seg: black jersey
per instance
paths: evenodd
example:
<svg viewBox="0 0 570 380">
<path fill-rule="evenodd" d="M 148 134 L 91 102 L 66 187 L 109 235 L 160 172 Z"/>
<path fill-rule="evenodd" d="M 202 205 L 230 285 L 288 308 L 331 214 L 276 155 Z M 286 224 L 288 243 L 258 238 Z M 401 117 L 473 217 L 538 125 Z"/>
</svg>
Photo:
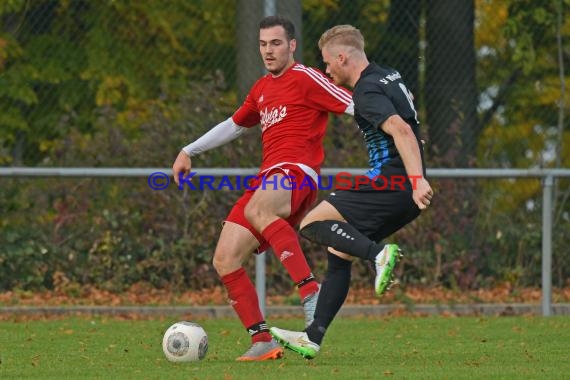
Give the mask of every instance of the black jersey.
<svg viewBox="0 0 570 380">
<path fill-rule="evenodd" d="M 388 178 L 393 175 L 406 175 L 404 164 L 396 148 L 393 138 L 381 130 L 380 126 L 387 118 L 393 115 L 399 115 L 404 121 L 410 125 L 418 141 L 421 151 L 423 151 L 419 132 L 419 124 L 411 95 L 404 83 L 399 72 L 390 68 L 385 68 L 371 62 L 362 73 L 355 85 L 353 94 L 354 110 L 354 116 L 359 128 L 363 133 L 369 156 L 369 169 L 366 174 L 370 178 L 381 176 Z M 422 164 L 424 168 L 422 155 Z"/>
</svg>

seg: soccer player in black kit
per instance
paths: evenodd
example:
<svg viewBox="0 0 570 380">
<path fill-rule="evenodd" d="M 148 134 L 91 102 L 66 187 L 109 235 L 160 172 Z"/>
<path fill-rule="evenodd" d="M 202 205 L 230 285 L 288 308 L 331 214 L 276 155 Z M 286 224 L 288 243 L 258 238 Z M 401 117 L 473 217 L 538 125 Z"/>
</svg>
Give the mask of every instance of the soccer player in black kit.
<svg viewBox="0 0 570 380">
<path fill-rule="evenodd" d="M 350 189 L 333 192 L 305 217 L 301 224 L 301 234 L 305 237 L 328 247 L 328 267 L 319 295 L 313 323 L 301 332 L 281 329 L 274 327 L 270 329 L 272 334 L 280 343 L 307 358 L 313 359 L 317 354 L 327 329 L 345 300 L 349 289 L 352 256 L 374 261 L 377 273 L 375 283 L 376 294 L 381 295 L 389 286 L 391 275 L 400 255 L 397 244 L 376 244 L 415 219 L 431 202 L 433 191 L 426 178 L 419 127 L 411 93 L 407 89 L 398 71 L 369 62 L 364 51 L 364 39 L 359 30 L 349 25 L 339 25 L 328 30 L 320 37 L 319 44 L 327 72 L 336 84 L 353 86 L 354 117 L 363 134 L 368 152 L 370 169 Z"/>
</svg>

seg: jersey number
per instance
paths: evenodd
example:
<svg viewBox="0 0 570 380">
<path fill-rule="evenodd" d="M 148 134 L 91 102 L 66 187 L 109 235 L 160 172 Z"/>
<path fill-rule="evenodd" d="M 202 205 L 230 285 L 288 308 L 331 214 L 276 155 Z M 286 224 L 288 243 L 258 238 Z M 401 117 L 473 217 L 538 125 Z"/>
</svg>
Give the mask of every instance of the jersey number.
<svg viewBox="0 0 570 380">
<path fill-rule="evenodd" d="M 414 113 L 414 117 L 417 123 L 419 124 L 419 122 L 417 118 L 417 112 L 414 106 L 413 101 L 413 97 L 411 93 L 403 83 L 399 83 L 399 86 L 402 91 L 407 99 L 411 108 Z"/>
</svg>

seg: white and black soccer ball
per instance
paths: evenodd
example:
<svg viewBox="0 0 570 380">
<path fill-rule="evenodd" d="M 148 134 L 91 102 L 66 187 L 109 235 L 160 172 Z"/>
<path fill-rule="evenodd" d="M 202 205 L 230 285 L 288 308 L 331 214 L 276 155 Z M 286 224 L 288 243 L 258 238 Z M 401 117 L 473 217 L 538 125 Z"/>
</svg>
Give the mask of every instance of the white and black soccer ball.
<svg viewBox="0 0 570 380">
<path fill-rule="evenodd" d="M 208 348 L 208 337 L 204 329 L 198 324 L 193 322 L 181 321 L 174 324 L 167 329 L 163 337 L 162 348 L 167 359 L 172 362 L 189 362 L 202 360 L 206 355 Z"/>
</svg>

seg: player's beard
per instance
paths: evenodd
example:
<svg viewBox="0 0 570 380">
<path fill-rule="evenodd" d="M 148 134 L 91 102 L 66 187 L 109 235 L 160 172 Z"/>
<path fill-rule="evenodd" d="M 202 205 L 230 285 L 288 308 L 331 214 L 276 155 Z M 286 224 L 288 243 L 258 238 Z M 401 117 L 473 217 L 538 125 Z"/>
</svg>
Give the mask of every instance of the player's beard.
<svg viewBox="0 0 570 380">
<path fill-rule="evenodd" d="M 347 76 L 343 75 L 344 73 L 341 74 L 339 71 L 335 72 L 333 76 L 331 76 L 331 78 L 336 85 L 341 86 L 347 86 L 349 81 Z"/>
<path fill-rule="evenodd" d="M 288 51 L 286 59 L 282 61 L 273 55 L 270 57 L 275 59 L 271 61 L 272 65 L 270 66 L 267 65 L 267 60 L 266 62 L 264 58 L 264 63 L 266 70 L 274 76 L 279 76 L 285 72 L 290 65 L 292 65 L 294 61 L 291 57 L 290 51 Z"/>
<path fill-rule="evenodd" d="M 286 65 L 281 65 L 278 69 L 274 67 L 270 68 L 265 67 L 268 71 L 270 73 L 275 76 L 281 75 L 285 70 Z"/>
<path fill-rule="evenodd" d="M 278 66 L 273 65 L 272 67 L 268 67 L 266 66 L 267 71 L 273 75 L 274 76 L 279 76 L 285 72 L 289 64 L 289 62 L 288 61 L 281 64 Z"/>
</svg>

